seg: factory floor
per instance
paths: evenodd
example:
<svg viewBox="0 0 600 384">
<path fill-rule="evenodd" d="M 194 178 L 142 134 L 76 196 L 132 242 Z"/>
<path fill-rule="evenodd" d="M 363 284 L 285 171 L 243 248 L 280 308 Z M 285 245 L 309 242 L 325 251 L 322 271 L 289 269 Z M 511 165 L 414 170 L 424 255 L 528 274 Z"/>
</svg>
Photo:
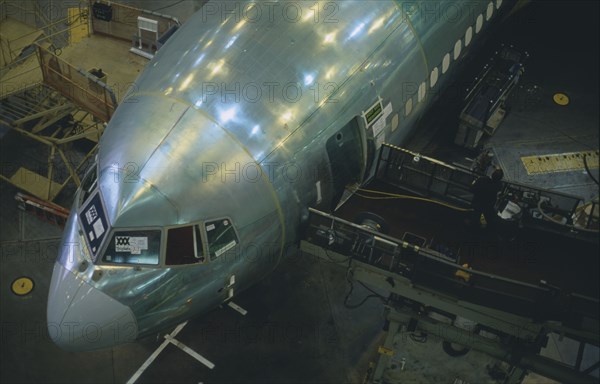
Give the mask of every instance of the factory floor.
<svg viewBox="0 0 600 384">
<path fill-rule="evenodd" d="M 191 320 L 175 338 L 216 364 L 211 371 L 178 347 L 170 344 L 139 377 L 138 382 L 168 382 L 211 383 L 252 382 L 361 383 L 370 363 L 377 361 L 377 348 L 384 341 L 382 305 L 377 299 L 368 300 L 358 309 L 351 310 L 342 305 L 348 290 L 343 268 L 317 261 L 305 255 L 295 255 L 285 260 L 271 276 L 239 296 L 235 302 L 249 312 L 245 317 L 227 307 L 216 310 L 201 318 Z M 507 179 L 554 189 L 588 198 L 598 194 L 598 188 L 583 171 L 529 176 L 520 166 L 520 156 L 598 149 L 598 36 L 596 23 L 597 5 L 560 2 L 551 2 L 547 9 L 534 2 L 497 31 L 497 39 L 528 50 L 531 56 L 526 65 L 527 71 L 509 114 L 494 136 L 486 144 L 494 153 L 496 162 L 505 169 Z M 52 269 L 61 235 L 61 229 L 18 210 L 14 198 L 16 189 L 2 182 L 0 193 L 0 314 L 1 318 L 0 383 L 30 382 L 119 383 L 129 380 L 165 339 L 153 337 L 108 350 L 75 354 L 61 350 L 49 339 L 46 328 L 46 303 Z M 451 358 L 442 351 L 441 342 L 430 338 L 426 343 L 398 339 L 395 356 L 384 377 L 388 383 L 496 383 L 485 368 L 498 362 L 473 350 L 463 357 Z M 455 127 L 459 99 L 435 105 L 418 130 L 421 134 L 405 146 L 453 163 L 474 155 L 452 144 L 453 131 L 439 127 Z M 573 363 L 577 347 L 552 336 L 544 354 Z M 30 277 L 36 284 L 29 295 L 17 296 L 11 292 L 11 283 L 20 276 Z M 598 360 L 599 350 L 587 348 L 584 354 L 583 369 Z M 557 92 L 568 93 L 571 103 L 565 107 L 554 104 L 551 97 Z M 484 50 L 472 62 L 471 77 L 492 52 Z M 358 302 L 370 293 L 356 286 L 349 303 Z M 179 9 L 187 12 L 198 7 L 201 2 L 182 2 Z M 526 382 L 551 383 L 548 379 L 529 374 Z M 149 0 L 147 8 L 160 8 L 162 2 Z M 164 13 L 178 14 L 172 9 L 164 9 Z"/>
</svg>

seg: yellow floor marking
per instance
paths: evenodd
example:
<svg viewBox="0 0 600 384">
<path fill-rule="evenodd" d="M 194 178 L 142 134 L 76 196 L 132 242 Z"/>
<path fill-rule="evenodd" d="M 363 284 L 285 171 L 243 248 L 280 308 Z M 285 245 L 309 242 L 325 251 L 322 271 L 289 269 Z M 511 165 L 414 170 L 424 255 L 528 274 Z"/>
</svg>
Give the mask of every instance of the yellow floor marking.
<svg viewBox="0 0 600 384">
<path fill-rule="evenodd" d="M 522 162 L 527 171 L 528 175 L 559 172 L 580 171 L 585 169 L 583 160 L 585 155 L 589 169 L 599 169 L 599 154 L 597 150 L 595 151 L 588 151 L 574 152 L 546 155 L 538 155 L 521 157 Z"/>
<path fill-rule="evenodd" d="M 33 280 L 27 277 L 20 277 L 13 281 L 11 288 L 13 293 L 19 296 L 23 296 L 28 294 L 34 289 L 34 284 Z"/>
<path fill-rule="evenodd" d="M 569 98 L 566 94 L 562 93 L 557 93 L 553 95 L 553 99 L 556 104 L 563 106 L 565 106 L 569 104 Z"/>
</svg>

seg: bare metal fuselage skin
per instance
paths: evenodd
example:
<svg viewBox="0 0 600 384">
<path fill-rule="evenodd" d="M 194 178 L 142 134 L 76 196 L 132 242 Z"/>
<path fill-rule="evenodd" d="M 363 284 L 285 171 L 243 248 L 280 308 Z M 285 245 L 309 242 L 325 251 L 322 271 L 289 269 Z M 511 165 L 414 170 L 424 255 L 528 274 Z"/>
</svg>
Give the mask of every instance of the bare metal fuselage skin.
<svg viewBox="0 0 600 384">
<path fill-rule="evenodd" d="M 54 268 L 48 304 L 48 330 L 55 342 L 68 350 L 88 350 L 112 346 L 139 338 L 210 310 L 264 277 L 296 243 L 309 206 L 329 210 L 340 196 L 340 183 L 362 181 L 368 175 L 372 158 L 381 142 L 402 143 L 433 97 L 447 82 L 461 57 L 502 8 L 501 1 L 450 1 L 446 2 L 356 1 L 322 2 L 290 3 L 208 3 L 173 36 L 137 79 L 135 86 L 118 108 L 101 139 L 97 165 L 98 181 L 88 193 L 78 190 L 63 237 L 63 247 Z M 167 228 L 203 223 L 224 218 L 234 226 L 238 242 L 213 260 L 185 265 L 167 265 Z M 112 232 L 127 229 L 161 231 L 158 265 L 111 263 L 101 259 Z M 82 229 L 83 207 L 97 190 L 106 216 L 104 243 L 93 252 Z M 338 177 L 354 171 L 353 180 Z M 340 165 L 340 155 L 353 166 Z M 352 157 L 343 151 L 354 147 Z M 348 134 L 356 134 L 349 145 Z"/>
</svg>

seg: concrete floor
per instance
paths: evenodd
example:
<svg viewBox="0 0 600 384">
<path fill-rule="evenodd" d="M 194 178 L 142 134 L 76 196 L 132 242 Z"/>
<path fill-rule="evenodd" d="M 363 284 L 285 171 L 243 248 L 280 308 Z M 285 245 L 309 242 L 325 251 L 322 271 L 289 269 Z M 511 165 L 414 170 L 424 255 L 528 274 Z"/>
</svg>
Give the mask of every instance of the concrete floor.
<svg viewBox="0 0 600 384">
<path fill-rule="evenodd" d="M 316 383 L 361 382 L 369 362 L 377 360 L 377 348 L 385 335 L 382 331 L 382 304 L 377 300 L 369 300 L 360 309 L 350 310 L 342 305 L 347 289 L 343 269 L 305 257 L 297 256 L 288 259 L 267 279 L 239 296 L 235 302 L 250 312 L 244 317 L 229 308 L 218 309 L 201 318 L 191 320 L 176 338 L 217 364 L 211 371 L 176 347 L 169 344 L 137 382 L 308 382 Z M 533 84 L 540 90 L 524 104 L 515 106 L 495 136 L 489 142 L 510 179 L 558 189 L 565 192 L 589 196 L 599 192 L 584 174 L 559 175 L 555 174 L 524 178 L 517 159 L 522 155 L 598 148 L 598 60 L 597 23 L 588 21 L 597 15 L 597 4 L 563 7 L 566 2 L 551 2 L 547 9 L 539 5 L 526 9 L 497 33 L 498 38 L 528 49 L 531 55 L 523 85 L 524 92 Z M 46 301 L 51 273 L 61 233 L 60 229 L 19 211 L 13 199 L 16 190 L 2 182 L 0 193 L 0 311 L 1 317 L 0 382 L 126 382 L 162 342 L 162 338 L 151 337 L 138 342 L 109 350 L 77 354 L 62 351 L 51 342 L 47 334 L 45 321 Z M 472 352 L 461 358 L 449 358 L 434 339 L 424 344 L 400 340 L 394 364 L 385 375 L 387 382 L 417 383 L 452 382 L 457 378 L 470 383 L 494 382 L 485 372 L 490 359 Z M 432 128 L 431 141 L 424 134 L 409 145 L 439 154 L 457 159 L 468 155 L 444 141 L 453 134 L 436 129 L 435 123 L 453 127 L 442 116 L 451 116 L 453 103 L 429 115 L 437 118 L 423 121 Z M 172 8 L 158 10 L 182 18 L 197 8 L 203 1 L 144 1 L 144 8 L 155 9 L 174 4 Z M 30 276 L 36 284 L 32 293 L 24 297 L 14 296 L 10 290 L 11 281 L 20 276 Z M 551 95 L 557 91 L 568 92 L 572 103 L 564 109 L 552 104 Z M 551 344 L 548 352 L 571 360 L 572 351 Z M 360 301 L 368 292 L 356 286 L 350 302 Z M 589 361 L 598 360 L 598 349 L 589 351 Z M 403 356 L 407 360 L 404 370 L 400 369 L 399 361 Z M 542 378 L 527 378 L 533 382 L 551 382 Z M 489 52 L 480 54 L 484 61 Z"/>
</svg>

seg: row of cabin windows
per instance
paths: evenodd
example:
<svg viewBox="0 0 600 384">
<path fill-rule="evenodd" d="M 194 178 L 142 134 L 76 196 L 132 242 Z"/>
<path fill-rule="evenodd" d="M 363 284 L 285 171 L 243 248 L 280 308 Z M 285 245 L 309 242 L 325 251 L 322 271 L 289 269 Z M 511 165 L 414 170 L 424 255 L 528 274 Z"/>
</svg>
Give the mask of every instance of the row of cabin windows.
<svg viewBox="0 0 600 384">
<path fill-rule="evenodd" d="M 432 69 L 429 80 L 430 82 L 430 88 L 434 88 L 438 81 L 439 77 L 439 71 L 437 66 Z M 417 93 L 417 102 L 421 102 L 425 99 L 427 86 L 425 81 L 420 84 Z M 454 62 L 459 59 L 463 46 L 462 39 L 459 39 L 455 44 L 453 51 Z M 450 53 L 446 53 L 442 61 L 441 68 L 442 74 L 445 74 L 449 69 L 451 58 Z M 471 43 L 473 35 L 473 27 L 469 26 L 465 32 L 464 41 L 464 46 L 467 47 Z M 484 17 L 483 14 L 479 14 L 476 20 L 475 27 L 475 33 L 479 33 L 482 29 Z M 494 12 L 494 5 L 492 1 L 487 5 L 485 18 L 487 22 L 490 20 Z M 413 109 L 413 100 L 411 96 L 405 103 L 405 116 L 409 116 Z M 502 0 L 496 0 L 495 8 L 499 9 L 502 4 Z"/>
<path fill-rule="evenodd" d="M 204 240 L 201 231 L 201 224 L 192 225 L 167 229 L 166 240 L 165 265 L 184 265 L 204 263 L 215 259 L 236 247 L 239 241 L 235 231 L 229 219 L 221 219 L 204 223 L 205 238 Z M 102 258 L 102 262 L 114 264 L 136 264 L 158 265 L 160 261 L 160 254 L 161 230 L 132 230 L 130 231 L 118 231 L 114 232 Z M 205 242 L 208 244 L 207 248 L 203 247 Z"/>
</svg>

